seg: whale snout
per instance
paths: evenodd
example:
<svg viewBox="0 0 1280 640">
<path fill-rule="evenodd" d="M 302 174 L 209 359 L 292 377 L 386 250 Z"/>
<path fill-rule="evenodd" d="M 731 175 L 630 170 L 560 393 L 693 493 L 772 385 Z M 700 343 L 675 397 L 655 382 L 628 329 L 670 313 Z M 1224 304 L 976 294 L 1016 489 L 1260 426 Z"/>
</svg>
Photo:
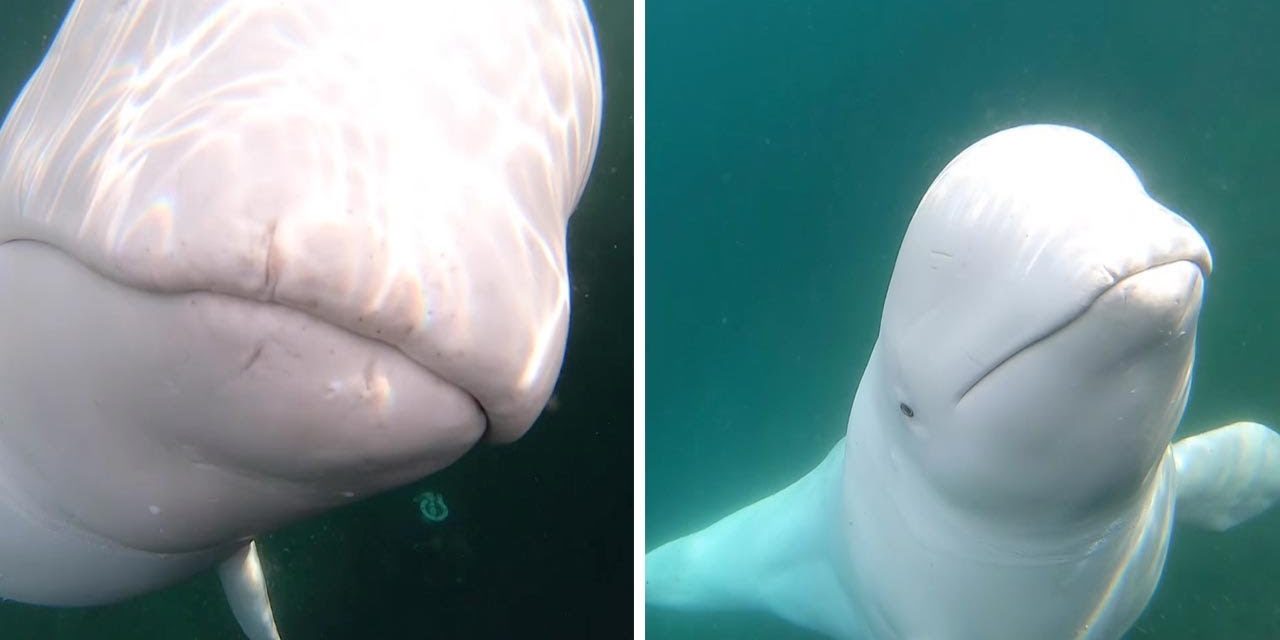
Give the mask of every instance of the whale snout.
<svg viewBox="0 0 1280 640">
<path fill-rule="evenodd" d="M 1209 267 L 1204 261 L 1178 260 L 1149 268 L 1124 278 L 1119 281 L 1100 296 L 1094 306 L 1113 307 L 1122 316 L 1163 333 L 1189 331 L 1197 318 L 1203 294 L 1204 283 Z"/>
</svg>

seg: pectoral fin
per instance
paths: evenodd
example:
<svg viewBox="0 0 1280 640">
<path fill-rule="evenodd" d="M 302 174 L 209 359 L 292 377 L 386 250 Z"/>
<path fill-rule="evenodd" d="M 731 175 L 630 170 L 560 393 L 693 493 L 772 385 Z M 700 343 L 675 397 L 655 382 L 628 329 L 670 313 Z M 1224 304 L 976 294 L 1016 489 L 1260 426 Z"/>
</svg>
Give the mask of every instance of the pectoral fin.
<svg viewBox="0 0 1280 640">
<path fill-rule="evenodd" d="M 1237 422 L 1181 440 L 1173 445 L 1177 482 L 1177 498 L 1175 512 L 1177 521 L 1217 531 L 1223 531 L 1263 512 L 1280 499 L 1280 434 L 1260 424 L 1249 422 Z"/>
<path fill-rule="evenodd" d="M 837 637 L 857 637 L 861 624 L 833 568 L 830 536 L 839 531 L 833 515 L 840 513 L 839 498 L 845 447 L 842 439 L 815 469 L 785 489 L 733 513 L 705 529 L 663 545 L 646 554 L 646 602 L 651 605 L 690 611 L 753 609 L 769 611 L 793 623 Z"/>
<path fill-rule="evenodd" d="M 281 640 L 276 627 L 267 592 L 265 580 L 254 540 L 250 542 L 220 564 L 218 570 L 227 600 L 242 629 L 250 640 Z"/>
</svg>

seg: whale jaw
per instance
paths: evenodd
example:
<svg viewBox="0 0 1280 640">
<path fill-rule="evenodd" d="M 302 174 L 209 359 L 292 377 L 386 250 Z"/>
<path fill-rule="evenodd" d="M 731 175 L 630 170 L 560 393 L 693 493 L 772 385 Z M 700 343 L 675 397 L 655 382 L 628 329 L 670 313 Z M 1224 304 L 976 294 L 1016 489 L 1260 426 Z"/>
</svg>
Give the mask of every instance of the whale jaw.
<svg viewBox="0 0 1280 640">
<path fill-rule="evenodd" d="M 1167 552 L 1173 511 L 1174 473 L 1168 456 L 1164 456 L 1126 503 L 1065 523 L 1054 518 L 1037 520 L 1026 517 L 1000 518 L 956 501 L 933 485 L 909 455 L 900 450 L 886 426 L 898 423 L 879 408 L 887 382 L 882 375 L 883 356 L 877 344 L 860 384 L 849 421 L 841 486 L 840 552 L 832 556 L 847 592 L 872 632 L 867 637 L 943 637 L 964 639 L 1050 637 L 1076 637 L 1087 624 L 1099 638 L 1118 637 L 1137 619 L 1156 588 Z M 1051 597 L 1041 597 L 1047 584 L 1057 585 Z"/>
</svg>

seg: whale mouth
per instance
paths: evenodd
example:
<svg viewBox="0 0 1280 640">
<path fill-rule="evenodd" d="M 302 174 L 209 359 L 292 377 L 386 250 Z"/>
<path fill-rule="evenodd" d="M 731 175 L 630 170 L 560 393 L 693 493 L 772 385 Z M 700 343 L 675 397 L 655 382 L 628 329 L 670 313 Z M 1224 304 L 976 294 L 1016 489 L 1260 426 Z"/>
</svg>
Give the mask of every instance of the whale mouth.
<svg viewBox="0 0 1280 640">
<path fill-rule="evenodd" d="M 977 386 L 1020 354 L 1040 344 L 1068 327 L 1087 314 L 1105 295 L 1142 276 L 1177 265 L 1184 265 L 1193 268 L 1194 278 L 1185 286 L 1188 291 L 1194 289 L 1196 281 L 1202 281 L 1211 273 L 1212 265 L 1207 251 L 1197 251 L 1191 255 L 1175 257 L 1148 265 L 1126 275 L 1118 276 L 1108 269 L 1108 273 L 1112 274 L 1113 280 L 1110 284 L 1102 288 L 1085 304 L 1042 333 L 1013 349 L 1006 355 L 978 374 L 973 382 L 963 388 L 956 400 L 957 405 L 964 400 Z M 1184 308 L 1192 303 L 1193 295 L 1176 296 L 1175 304 Z"/>
</svg>

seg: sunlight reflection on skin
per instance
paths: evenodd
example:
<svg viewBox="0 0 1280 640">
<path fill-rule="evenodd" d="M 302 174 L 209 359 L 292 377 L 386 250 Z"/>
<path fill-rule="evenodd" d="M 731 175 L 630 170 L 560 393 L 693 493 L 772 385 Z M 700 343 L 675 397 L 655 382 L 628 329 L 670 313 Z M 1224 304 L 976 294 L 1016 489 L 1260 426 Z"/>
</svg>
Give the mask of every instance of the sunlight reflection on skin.
<svg viewBox="0 0 1280 640">
<path fill-rule="evenodd" d="M 602 95 L 599 61 L 590 18 L 581 0 L 404 3 L 391 0 L 78 0 L 0 130 L 0 356 L 0 487 L 0 595 L 25 602 L 65 606 L 108 603 L 172 583 L 204 568 L 254 537 L 310 515 L 422 478 L 450 464 L 481 440 L 507 443 L 522 436 L 547 404 L 563 358 L 569 313 L 565 228 L 590 173 L 599 133 Z"/>
<path fill-rule="evenodd" d="M 487 408 L 493 439 L 513 440 L 543 407 L 569 319 L 563 228 L 590 166 L 601 96 L 576 90 L 575 78 L 600 74 L 589 30 L 548 50 L 538 28 L 564 29 L 580 8 L 570 3 L 405 5 L 400 20 L 371 20 L 356 3 L 315 12 L 308 4 L 223 0 L 164 5 L 149 0 L 120 20 L 114 3 L 80 3 L 66 25 L 92 47 L 65 43 L 62 64 L 87 66 L 91 72 L 27 87 L 8 133 L 24 139 L 3 141 L 21 187 L 17 218 L 0 219 L 0 241 L 25 237 L 60 246 L 104 275 L 133 286 L 163 292 L 212 291 L 288 305 L 400 349 L 425 366 L 468 389 Z M 471 34 L 494 11 L 522 13 L 494 23 L 513 27 L 509 38 Z M 404 56 L 406 39 L 447 50 L 424 69 L 420 56 Z M 355 53 L 384 62 L 379 68 L 353 63 Z M 69 101 L 73 108 L 44 108 Z"/>
</svg>

